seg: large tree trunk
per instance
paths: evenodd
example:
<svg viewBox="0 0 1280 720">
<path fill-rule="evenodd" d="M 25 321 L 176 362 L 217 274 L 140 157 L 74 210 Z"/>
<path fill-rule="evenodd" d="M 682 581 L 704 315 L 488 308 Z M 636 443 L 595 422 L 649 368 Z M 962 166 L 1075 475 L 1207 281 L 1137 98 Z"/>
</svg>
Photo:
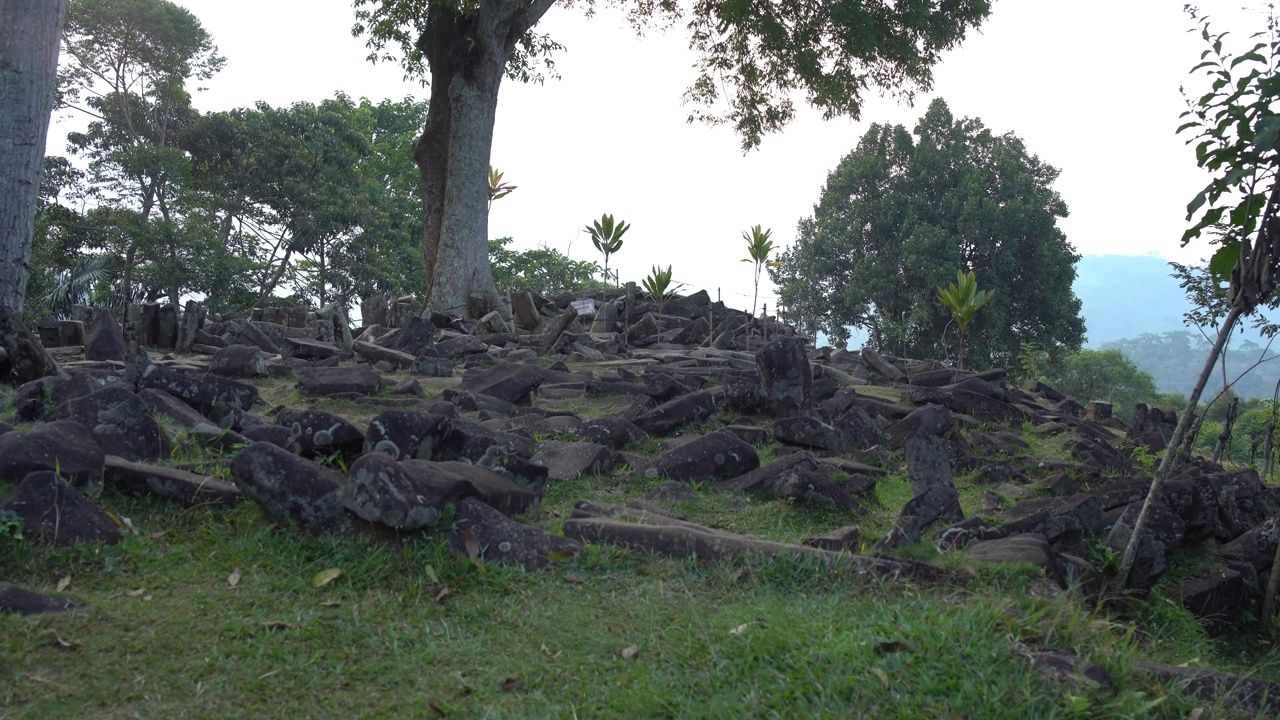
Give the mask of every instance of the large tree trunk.
<svg viewBox="0 0 1280 720">
<path fill-rule="evenodd" d="M 527 5 L 506 0 L 483 0 L 466 15 L 444 3 L 433 3 L 427 26 L 418 43 L 430 66 L 432 88 L 427 120 L 413 151 L 423 179 L 425 219 L 424 238 L 424 269 L 430 289 L 426 310 L 460 316 L 482 307 L 501 308 L 488 259 L 488 173 L 498 93 L 509 55 L 520 37 L 548 10 L 555 0 L 534 0 Z M 470 302 L 473 295 L 483 300 L 478 306 Z"/>
<path fill-rule="evenodd" d="M 34 217 L 47 132 L 53 105 L 58 53 L 67 0 L 4 0 L 0 5 L 0 187 L 0 307 L 21 316 L 28 275 L 28 264 L 34 227 Z"/>
</svg>

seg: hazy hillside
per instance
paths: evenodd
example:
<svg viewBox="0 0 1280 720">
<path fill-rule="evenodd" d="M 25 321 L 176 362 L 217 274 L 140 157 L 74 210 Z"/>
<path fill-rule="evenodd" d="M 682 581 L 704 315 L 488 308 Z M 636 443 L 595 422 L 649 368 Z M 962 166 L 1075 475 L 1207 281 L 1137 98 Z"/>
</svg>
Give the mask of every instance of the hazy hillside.
<svg viewBox="0 0 1280 720">
<path fill-rule="evenodd" d="M 1098 348 L 1106 343 L 1143 334 L 1185 330 L 1182 316 L 1190 307 L 1178 283 L 1171 277 L 1168 261 L 1158 256 L 1083 256 L 1077 266 L 1077 278 L 1073 289 L 1082 302 L 1082 312 L 1086 321 L 1088 347 Z"/>
</svg>

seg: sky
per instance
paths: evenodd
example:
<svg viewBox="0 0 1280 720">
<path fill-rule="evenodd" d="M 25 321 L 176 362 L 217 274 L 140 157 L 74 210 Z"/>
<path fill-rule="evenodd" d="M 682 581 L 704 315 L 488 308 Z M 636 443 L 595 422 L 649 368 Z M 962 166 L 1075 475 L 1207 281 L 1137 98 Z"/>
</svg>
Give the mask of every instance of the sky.
<svg viewBox="0 0 1280 720">
<path fill-rule="evenodd" d="M 1178 87 L 1200 81 L 1187 73 L 1205 47 L 1177 0 L 996 0 L 990 19 L 936 66 L 933 92 L 918 95 L 912 108 L 871 94 L 859 121 L 842 118 L 827 121 L 807 107 L 784 132 L 766 137 L 760 149 L 744 154 L 732 128 L 687 124 L 681 94 L 696 75 L 683 26 L 638 37 L 619 12 L 603 8 L 591 19 L 578 10 L 554 6 L 538 26 L 568 48 L 555 58 L 560 77 L 535 86 L 506 81 L 500 94 L 492 162 L 518 190 L 493 205 L 489 235 L 514 237 L 514 248 L 552 247 L 578 260 L 601 260 L 582 228 L 606 212 L 633 225 L 610 263 L 624 279 L 641 280 L 654 265 L 672 265 L 682 293 L 704 289 L 739 309 L 751 307 L 754 280 L 741 232 L 757 224 L 770 228 L 776 249 L 792 244 L 798 220 L 811 214 L 825 180 L 873 122 L 913 126 L 935 96 L 946 100 L 955 116 L 979 117 L 994 133 L 1015 132 L 1031 152 L 1063 172 L 1055 186 L 1072 212 L 1059 225 L 1080 254 L 1158 255 L 1186 262 L 1209 255 L 1204 246 L 1180 248 L 1187 201 L 1209 181 L 1176 131 L 1185 104 Z M 426 97 L 427 90 L 392 64 L 368 64 L 363 39 L 353 38 L 350 0 L 175 0 L 199 17 L 228 63 L 194 98 L 198 109 L 209 111 L 249 106 L 260 99 L 274 105 L 323 100 L 338 91 L 372 100 Z M 1243 0 L 1203 0 L 1198 7 L 1241 44 L 1264 25 L 1259 10 L 1242 8 Z M 59 139 L 74 120 L 62 118 L 50 133 L 50 153 L 61 154 Z M 774 290 L 764 278 L 759 302 L 774 306 Z"/>
</svg>

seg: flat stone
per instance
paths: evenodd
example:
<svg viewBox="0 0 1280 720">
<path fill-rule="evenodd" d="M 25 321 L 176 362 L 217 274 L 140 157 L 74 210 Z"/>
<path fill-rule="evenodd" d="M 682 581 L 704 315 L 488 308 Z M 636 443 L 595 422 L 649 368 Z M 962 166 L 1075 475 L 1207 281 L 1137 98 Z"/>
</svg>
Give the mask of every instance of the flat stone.
<svg viewBox="0 0 1280 720">
<path fill-rule="evenodd" d="M 607 473 L 613 466 L 612 452 L 605 446 L 587 442 L 571 442 L 547 440 L 539 443 L 537 452 L 530 458 L 530 462 L 547 467 L 548 471 L 548 480 L 555 481 L 572 479 L 584 475 L 598 475 Z"/>
<path fill-rule="evenodd" d="M 168 438 L 152 414 L 150 409 L 138 396 L 122 387 L 112 386 L 69 401 L 68 410 L 70 417 L 88 428 L 99 446 L 107 453 L 121 456 L 134 461 L 153 460 L 170 457 L 171 447 Z"/>
<path fill-rule="evenodd" d="M 371 368 L 366 365 L 350 367 L 311 367 L 299 369 L 296 386 L 304 396 L 325 396 L 343 393 L 354 393 L 360 395 L 368 395 L 375 394 L 381 386 L 381 377 Z"/>
<path fill-rule="evenodd" d="M 706 482 L 734 478 L 759 467 L 759 457 L 754 447 L 730 433 L 717 431 L 703 436 L 657 457 L 634 470 L 635 475 L 646 477 L 664 477 L 674 480 Z"/>
<path fill-rule="evenodd" d="M 206 504 L 230 508 L 239 500 L 241 493 L 237 487 L 215 477 L 204 476 L 173 468 L 161 467 L 132 462 L 122 457 L 107 455 L 105 461 L 104 482 L 121 490 L 138 494 L 147 494 L 177 501 L 185 505 L 199 505 Z"/>
<path fill-rule="evenodd" d="M 0 582 L 0 613 L 11 613 L 23 615 L 63 612 L 78 608 L 79 605 L 69 600 L 56 598 L 29 590 L 8 582 Z"/>
</svg>

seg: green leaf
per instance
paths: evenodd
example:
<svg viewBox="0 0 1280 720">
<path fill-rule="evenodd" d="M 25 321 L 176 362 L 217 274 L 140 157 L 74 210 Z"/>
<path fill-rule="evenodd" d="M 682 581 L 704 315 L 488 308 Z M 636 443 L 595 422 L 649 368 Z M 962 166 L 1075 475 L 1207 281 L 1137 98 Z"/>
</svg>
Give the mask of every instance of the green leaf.
<svg viewBox="0 0 1280 720">
<path fill-rule="evenodd" d="M 1214 279 L 1220 282 L 1228 282 L 1235 267 L 1239 261 L 1242 245 L 1238 242 L 1232 242 L 1219 248 L 1212 257 L 1209 264 L 1209 270 Z"/>
</svg>

